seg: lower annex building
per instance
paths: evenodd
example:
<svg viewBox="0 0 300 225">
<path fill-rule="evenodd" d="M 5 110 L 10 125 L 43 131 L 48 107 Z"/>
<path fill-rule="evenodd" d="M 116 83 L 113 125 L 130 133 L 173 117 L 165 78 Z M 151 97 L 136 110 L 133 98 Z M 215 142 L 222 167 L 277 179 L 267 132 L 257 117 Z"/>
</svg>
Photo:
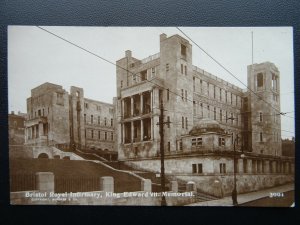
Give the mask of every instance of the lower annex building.
<svg viewBox="0 0 300 225">
<path fill-rule="evenodd" d="M 110 151 L 114 151 L 115 136 L 114 123 L 114 105 L 90 99 L 84 97 L 84 89 L 72 86 L 69 93 L 62 88 L 62 86 L 50 83 L 45 83 L 31 90 L 31 96 L 27 100 L 27 117 L 25 123 L 25 145 L 42 146 L 51 146 L 59 144 L 67 144 L 82 149 L 86 148 Z"/>
</svg>

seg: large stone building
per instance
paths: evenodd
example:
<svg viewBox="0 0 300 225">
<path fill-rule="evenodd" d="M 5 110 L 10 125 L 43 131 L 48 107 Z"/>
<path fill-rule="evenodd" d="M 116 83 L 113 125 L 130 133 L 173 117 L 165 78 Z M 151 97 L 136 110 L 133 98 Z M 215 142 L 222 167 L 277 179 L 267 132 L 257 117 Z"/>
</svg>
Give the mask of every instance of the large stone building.
<svg viewBox="0 0 300 225">
<path fill-rule="evenodd" d="M 290 159 L 281 157 L 280 92 L 279 78 L 280 74 L 277 68 L 273 63 L 267 62 L 248 66 L 248 89 L 244 90 L 197 67 L 192 64 L 192 46 L 189 41 L 178 35 L 168 37 L 164 34 L 160 34 L 160 52 L 142 60 L 133 57 L 132 51 L 127 50 L 124 57 L 117 61 L 117 102 L 116 106 L 118 149 L 118 159 L 137 167 L 158 172 L 160 171 L 160 162 L 158 157 L 160 149 L 159 119 L 160 115 L 160 103 L 163 102 L 164 110 L 164 122 L 171 122 L 164 125 L 164 146 L 166 158 L 166 173 L 205 174 L 233 173 L 233 149 L 235 144 L 236 149 L 243 157 L 238 156 L 237 171 L 247 173 L 286 173 L 293 172 L 293 163 Z"/>
<path fill-rule="evenodd" d="M 31 96 L 27 100 L 27 111 L 28 115 L 25 124 L 25 145 L 45 145 L 49 146 L 59 144 L 67 144 L 76 145 L 80 148 L 92 148 L 113 151 L 114 147 L 115 134 L 114 127 L 114 105 L 85 98 L 83 88 L 71 87 L 70 94 L 59 85 L 49 83 L 45 83 L 31 90 Z"/>
</svg>

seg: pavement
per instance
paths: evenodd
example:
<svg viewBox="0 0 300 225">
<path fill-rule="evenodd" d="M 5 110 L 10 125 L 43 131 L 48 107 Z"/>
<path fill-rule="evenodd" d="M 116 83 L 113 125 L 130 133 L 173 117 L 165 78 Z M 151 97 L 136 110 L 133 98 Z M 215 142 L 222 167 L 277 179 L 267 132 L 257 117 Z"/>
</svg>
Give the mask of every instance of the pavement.
<svg viewBox="0 0 300 225">
<path fill-rule="evenodd" d="M 271 188 L 253 192 L 242 194 L 238 194 L 237 201 L 238 199 L 238 204 L 241 204 L 259 199 L 270 196 L 270 193 L 281 193 L 291 191 L 295 190 L 294 189 L 294 184 L 292 183 L 288 184 Z M 233 206 L 232 201 L 232 197 L 228 196 L 221 199 L 214 200 L 202 202 L 195 203 L 187 205 L 185 206 Z"/>
</svg>

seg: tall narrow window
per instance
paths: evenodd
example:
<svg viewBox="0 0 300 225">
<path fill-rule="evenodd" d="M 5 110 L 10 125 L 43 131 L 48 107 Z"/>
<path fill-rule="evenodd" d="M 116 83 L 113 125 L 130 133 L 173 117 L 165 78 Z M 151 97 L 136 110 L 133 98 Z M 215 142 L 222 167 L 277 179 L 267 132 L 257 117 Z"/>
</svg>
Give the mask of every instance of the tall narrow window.
<svg viewBox="0 0 300 225">
<path fill-rule="evenodd" d="M 184 128 L 184 117 L 182 117 L 182 128 Z"/>
<path fill-rule="evenodd" d="M 167 62 L 166 67 L 166 71 L 169 71 L 169 64 Z"/>
<path fill-rule="evenodd" d="M 167 116 L 167 127 L 170 128 L 170 116 Z"/>
<path fill-rule="evenodd" d="M 184 66 L 185 65 L 181 64 L 181 73 L 182 75 L 184 71 L 182 70 L 184 70 Z"/>
<path fill-rule="evenodd" d="M 93 115 L 91 115 L 91 124 L 93 124 Z"/>
<path fill-rule="evenodd" d="M 207 109 L 207 113 L 209 119 L 210 117 L 210 106 L 208 104 Z"/>
<path fill-rule="evenodd" d="M 91 137 L 93 140 L 94 136 L 94 130 L 91 130 Z"/>
<path fill-rule="evenodd" d="M 182 88 L 181 91 L 182 100 L 184 100 L 184 90 Z"/>
<path fill-rule="evenodd" d="M 184 57 L 186 57 L 186 50 L 187 50 L 185 45 L 181 44 L 181 55 Z"/>
<path fill-rule="evenodd" d="M 213 92 L 214 100 L 216 97 L 216 89 L 214 85 L 213 87 Z"/>
<path fill-rule="evenodd" d="M 111 119 L 111 128 L 113 125 L 113 119 Z"/>
<path fill-rule="evenodd" d="M 203 103 L 200 103 L 201 113 L 201 117 L 203 117 Z"/>
<path fill-rule="evenodd" d="M 214 107 L 214 120 L 216 120 L 216 107 Z"/>
<path fill-rule="evenodd" d="M 262 87 L 263 85 L 263 73 L 258 73 L 257 76 L 257 87 Z"/>
<path fill-rule="evenodd" d="M 233 102 L 233 94 L 231 92 L 231 102 L 230 102 L 232 106 Z"/>
<path fill-rule="evenodd" d="M 220 120 L 222 123 L 222 116 L 223 118 L 222 114 L 222 110 L 220 110 Z"/>
<path fill-rule="evenodd" d="M 105 140 L 107 140 L 107 132 L 105 132 Z"/>
<path fill-rule="evenodd" d="M 207 85 L 207 96 L 210 96 L 209 92 L 209 88 L 210 84 L 208 82 Z"/>
<path fill-rule="evenodd" d="M 185 118 L 186 124 L 186 129 L 188 129 L 188 118 L 187 117 Z"/>
<path fill-rule="evenodd" d="M 98 125 L 100 125 L 100 116 L 98 116 Z"/>
<path fill-rule="evenodd" d="M 185 101 L 187 101 L 187 90 L 185 90 Z"/>
<path fill-rule="evenodd" d="M 184 74 L 187 75 L 187 66 L 184 66 Z"/>
<path fill-rule="evenodd" d="M 107 123 L 107 120 L 105 116 L 104 120 L 104 124 L 106 127 Z"/>
<path fill-rule="evenodd" d="M 113 139 L 113 132 L 111 132 L 111 139 L 113 142 L 114 137 Z"/>
<path fill-rule="evenodd" d="M 84 123 L 86 123 L 86 114 L 84 114 Z"/>
<path fill-rule="evenodd" d="M 227 91 L 225 91 L 225 101 L 227 104 Z"/>
<path fill-rule="evenodd" d="M 222 89 L 221 88 L 219 89 L 220 95 L 219 96 L 219 100 L 222 101 Z"/>
<path fill-rule="evenodd" d="M 263 120 L 263 115 L 261 111 L 259 114 L 259 121 L 262 122 Z"/>
<path fill-rule="evenodd" d="M 170 142 L 168 142 L 168 152 L 170 152 Z"/>
<path fill-rule="evenodd" d="M 202 95 L 202 80 L 200 78 L 200 92 Z"/>
<path fill-rule="evenodd" d="M 193 90 L 195 93 L 195 77 L 193 77 Z"/>
<path fill-rule="evenodd" d="M 196 103 L 197 102 L 193 101 L 193 114 L 196 115 Z"/>
<path fill-rule="evenodd" d="M 231 124 L 233 124 L 234 118 L 233 117 L 233 113 L 231 113 Z"/>
<path fill-rule="evenodd" d="M 169 101 L 169 89 L 167 89 L 167 101 Z"/>
<path fill-rule="evenodd" d="M 123 88 L 123 81 L 121 79 L 120 87 Z"/>
</svg>

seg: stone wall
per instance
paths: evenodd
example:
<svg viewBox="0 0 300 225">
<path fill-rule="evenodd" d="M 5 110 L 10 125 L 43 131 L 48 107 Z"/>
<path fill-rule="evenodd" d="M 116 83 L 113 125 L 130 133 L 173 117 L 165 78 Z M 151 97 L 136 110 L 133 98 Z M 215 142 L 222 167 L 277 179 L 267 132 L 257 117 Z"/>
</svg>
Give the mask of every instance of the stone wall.
<svg viewBox="0 0 300 225">
<path fill-rule="evenodd" d="M 234 181 L 233 175 L 219 176 L 221 175 L 209 176 L 196 176 L 188 175 L 186 176 L 176 176 L 176 178 L 180 182 L 194 181 L 196 184 L 198 190 L 205 193 L 218 197 L 230 196 L 233 189 Z M 250 192 L 281 185 L 287 183 L 295 181 L 293 175 L 281 175 L 283 174 L 275 175 L 265 175 L 261 174 L 259 175 L 237 175 L 237 189 L 238 193 L 245 193 Z"/>
</svg>

